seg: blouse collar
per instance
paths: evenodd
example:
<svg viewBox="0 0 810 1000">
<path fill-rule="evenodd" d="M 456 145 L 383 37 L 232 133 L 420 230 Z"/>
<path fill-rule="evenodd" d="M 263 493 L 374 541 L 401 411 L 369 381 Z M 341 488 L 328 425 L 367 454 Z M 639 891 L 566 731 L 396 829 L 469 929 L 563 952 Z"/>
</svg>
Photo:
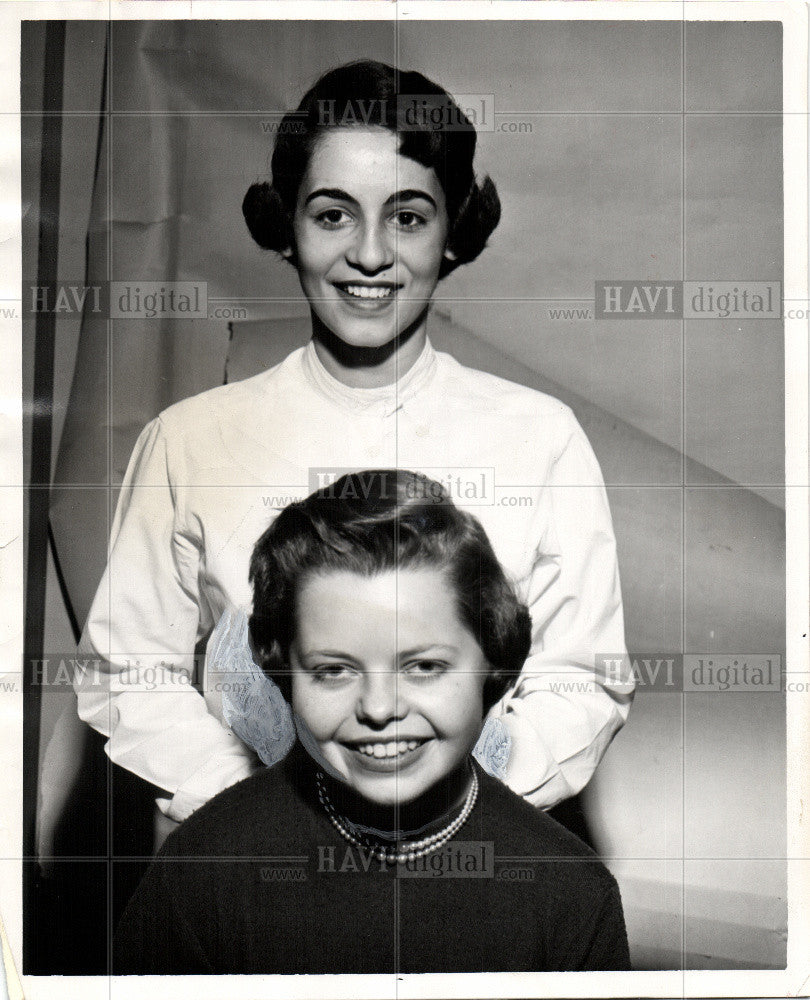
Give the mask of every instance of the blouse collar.
<svg viewBox="0 0 810 1000">
<path fill-rule="evenodd" d="M 414 364 L 394 383 L 380 387 L 366 388 L 351 387 L 337 379 L 326 369 L 317 354 L 313 340 L 308 341 L 303 354 L 303 364 L 305 376 L 326 397 L 339 405 L 354 409 L 367 409 L 379 404 L 389 404 L 392 413 L 415 395 L 431 381 L 437 369 L 436 353 L 427 337 L 424 347 Z"/>
</svg>

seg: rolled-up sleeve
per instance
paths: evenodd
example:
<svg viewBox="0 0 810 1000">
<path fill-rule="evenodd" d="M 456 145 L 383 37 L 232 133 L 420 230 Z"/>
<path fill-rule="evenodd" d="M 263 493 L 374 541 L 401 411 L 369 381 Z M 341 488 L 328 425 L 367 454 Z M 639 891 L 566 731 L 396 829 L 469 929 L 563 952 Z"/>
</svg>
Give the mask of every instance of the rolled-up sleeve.
<svg viewBox="0 0 810 1000">
<path fill-rule="evenodd" d="M 533 622 L 533 649 L 514 688 L 490 713 L 506 723 L 512 742 L 504 780 L 511 788 L 537 806 L 547 808 L 580 791 L 589 780 L 616 732 L 625 723 L 632 700 L 634 684 L 625 653 L 624 622 L 614 534 L 603 479 L 594 452 L 573 414 L 567 411 L 566 428 L 541 495 L 537 547 L 533 569 L 525 591 Z M 605 656 L 617 667 L 608 674 L 599 666 Z"/>
<path fill-rule="evenodd" d="M 159 417 L 146 426 L 136 444 L 123 482 L 112 529 L 108 563 L 92 605 L 80 643 L 80 663 L 84 663 L 75 680 L 80 718 L 109 738 L 106 747 L 111 760 L 170 793 L 157 802 L 172 819 L 182 820 L 220 790 L 249 775 L 256 767 L 255 757 L 208 709 L 204 698 L 193 686 L 195 648 L 200 622 L 199 570 L 201 541 L 182 519 L 183 470 L 181 457 L 170 455 L 170 440 Z"/>
</svg>

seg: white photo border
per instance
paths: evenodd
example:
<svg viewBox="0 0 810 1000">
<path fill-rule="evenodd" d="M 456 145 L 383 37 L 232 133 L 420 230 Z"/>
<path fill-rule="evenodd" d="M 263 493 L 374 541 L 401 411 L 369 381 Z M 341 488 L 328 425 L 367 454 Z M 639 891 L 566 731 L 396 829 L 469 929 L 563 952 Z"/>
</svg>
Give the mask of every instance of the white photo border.
<svg viewBox="0 0 810 1000">
<path fill-rule="evenodd" d="M 0 92 L 3 127 L 0 139 L 0 299 L 19 302 L 21 282 L 20 123 L 20 25 L 23 20 L 310 20 L 431 20 L 780 21 L 783 26 L 784 219 L 784 296 L 810 304 L 808 269 L 808 8 L 804 3 L 774 0 L 707 2 L 700 0 L 588 0 L 423 0 L 419 2 L 274 0 L 132 0 L 128 2 L 11 1 L 0 4 Z M 508 973 L 348 976 L 299 976 L 21 977 L 25 997 L 34 1000 L 82 996 L 83 1000 L 193 997 L 197 1000 L 285 997 L 364 998 L 537 997 L 777 997 L 810 995 L 810 807 L 810 749 L 810 693 L 787 698 L 787 750 L 789 931 L 786 969 L 774 971 L 691 971 L 607 973 Z M 808 319 L 785 319 L 786 520 L 787 528 L 787 658 L 792 670 L 810 674 L 808 611 L 810 605 L 808 471 Z M 0 399 L 2 418 L 0 443 L 0 579 L 5 581 L 0 613 L 0 676 L 22 661 L 23 613 L 22 366 L 21 321 L 0 318 Z M 19 971 L 22 951 L 22 692 L 0 694 L 0 768 L 5 777 L 0 839 L 0 912 Z M 14 981 L 9 977 L 9 996 L 14 996 Z"/>
</svg>

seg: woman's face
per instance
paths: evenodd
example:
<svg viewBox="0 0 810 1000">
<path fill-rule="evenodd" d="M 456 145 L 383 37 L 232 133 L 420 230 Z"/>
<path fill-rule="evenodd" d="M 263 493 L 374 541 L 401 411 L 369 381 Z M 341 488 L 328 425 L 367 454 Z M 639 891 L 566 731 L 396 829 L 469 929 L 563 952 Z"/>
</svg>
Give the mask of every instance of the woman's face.
<svg viewBox="0 0 810 1000">
<path fill-rule="evenodd" d="M 483 690 L 488 664 L 475 639 L 458 618 L 453 590 L 439 570 L 422 568 L 387 572 L 369 578 L 350 572 L 324 572 L 305 580 L 298 595 L 297 634 L 290 651 L 293 708 L 309 728 L 326 760 L 337 770 L 352 789 L 374 803 L 386 806 L 411 802 L 461 767 L 480 734 L 483 714 Z"/>
<path fill-rule="evenodd" d="M 444 194 L 435 172 L 398 153 L 399 137 L 383 128 L 335 128 L 324 133 L 317 142 L 299 190 L 294 225 L 299 278 L 312 310 L 331 332 L 349 347 L 384 347 L 422 316 L 438 281 L 439 269 L 447 244 L 448 222 Z"/>
</svg>

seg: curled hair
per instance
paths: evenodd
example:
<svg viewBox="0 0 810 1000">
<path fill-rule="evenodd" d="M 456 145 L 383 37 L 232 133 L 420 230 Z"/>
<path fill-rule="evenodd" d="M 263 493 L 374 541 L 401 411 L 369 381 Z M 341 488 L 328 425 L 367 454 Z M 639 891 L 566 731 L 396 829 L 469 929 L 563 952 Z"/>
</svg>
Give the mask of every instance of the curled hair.
<svg viewBox="0 0 810 1000">
<path fill-rule="evenodd" d="M 253 586 L 253 612 L 250 619 L 251 640 L 259 664 L 277 683 L 290 701 L 289 650 L 295 635 L 297 595 L 306 576 L 323 571 L 348 571 L 367 577 L 399 568 L 435 568 L 445 572 L 453 588 L 459 618 L 478 643 L 490 667 L 484 686 L 485 711 L 501 698 L 520 671 L 530 649 L 531 623 L 527 608 L 519 602 L 478 519 L 456 507 L 441 484 L 420 474 L 403 470 L 370 470 L 343 476 L 334 483 L 285 508 L 257 542 L 250 562 L 250 580 Z"/>
<path fill-rule="evenodd" d="M 479 186 L 474 176 L 473 163 L 477 137 L 475 127 L 446 90 L 416 71 L 401 72 L 383 63 L 367 60 L 342 65 L 324 74 L 304 96 L 297 110 L 284 116 L 278 131 L 271 163 L 272 183 L 261 182 L 251 185 L 241 207 L 250 233 L 259 247 L 288 255 L 295 264 L 293 222 L 298 192 L 318 137 L 331 128 L 380 126 L 400 137 L 399 153 L 435 171 L 445 195 L 449 222 L 448 248 L 453 258 L 444 257 L 438 277 L 444 277 L 459 265 L 473 260 L 481 253 L 500 219 L 500 203 L 494 183 L 487 176 Z"/>
</svg>

